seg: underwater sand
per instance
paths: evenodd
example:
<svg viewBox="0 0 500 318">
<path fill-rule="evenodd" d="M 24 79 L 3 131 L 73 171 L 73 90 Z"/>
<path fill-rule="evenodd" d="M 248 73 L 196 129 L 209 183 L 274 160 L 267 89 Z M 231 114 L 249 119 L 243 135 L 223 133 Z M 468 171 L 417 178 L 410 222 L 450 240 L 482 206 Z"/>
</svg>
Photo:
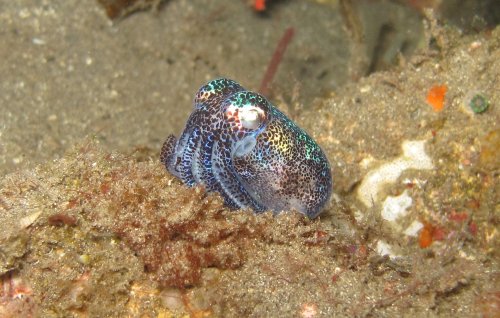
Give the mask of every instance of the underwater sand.
<svg viewBox="0 0 500 318">
<path fill-rule="evenodd" d="M 188 315 L 194 317 L 476 316 L 495 317 L 500 309 L 498 262 L 499 172 L 500 28 L 489 28 L 478 33 L 462 34 L 451 26 L 444 27 L 429 18 L 427 31 L 406 37 L 396 32 L 395 48 L 408 40 L 417 54 L 400 60 L 398 67 L 363 77 L 371 66 L 364 53 L 374 51 L 373 36 L 363 45 L 356 43 L 343 22 L 336 2 L 278 1 L 263 15 L 257 15 L 245 1 L 168 1 L 157 11 L 141 12 L 111 23 L 102 8 L 95 2 L 26 0 L 0 3 L 1 56 L 0 181 L 0 311 L 1 317 L 167 317 Z M 236 80 L 249 89 L 257 90 L 277 42 L 289 25 L 296 30 L 267 97 L 316 139 L 331 161 L 335 194 L 320 218 L 310 221 L 295 213 L 255 215 L 247 211 L 229 211 L 218 196 L 198 188 L 187 189 L 158 163 L 158 152 L 166 135 L 180 132 L 190 112 L 194 93 L 206 81 L 222 75 Z M 402 148 L 403 141 L 422 141 L 424 154 L 432 161 L 432 169 L 404 169 L 395 180 L 377 183 L 376 199 L 369 205 L 361 199 L 360 188 L 377 169 L 406 158 Z M 393 221 L 384 219 L 387 198 L 411 198 L 411 204 Z M 441 112 L 427 102 L 427 95 L 436 84 L 448 87 Z M 482 114 L 471 112 L 470 99 L 480 94 L 490 105 Z"/>
</svg>

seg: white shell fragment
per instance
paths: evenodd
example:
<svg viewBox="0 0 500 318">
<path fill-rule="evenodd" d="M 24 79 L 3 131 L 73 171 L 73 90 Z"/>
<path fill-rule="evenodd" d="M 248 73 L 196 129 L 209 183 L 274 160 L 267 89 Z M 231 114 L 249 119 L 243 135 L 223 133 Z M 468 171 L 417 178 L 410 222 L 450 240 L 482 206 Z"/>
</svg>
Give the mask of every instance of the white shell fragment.
<svg viewBox="0 0 500 318">
<path fill-rule="evenodd" d="M 23 229 L 28 227 L 36 221 L 40 215 L 41 215 L 42 211 L 38 211 L 38 212 L 33 213 L 24 217 L 19 220 L 19 224 L 22 229 L 23 227 Z"/>
<path fill-rule="evenodd" d="M 358 199 L 368 207 L 372 207 L 376 203 L 380 202 L 379 194 L 382 187 L 390 183 L 394 183 L 400 176 L 402 172 L 408 169 L 427 170 L 434 168 L 431 158 L 426 153 L 424 148 L 426 140 L 422 140 L 420 141 L 404 141 L 402 145 L 403 154 L 399 157 L 372 170 L 364 177 L 358 190 Z"/>
<path fill-rule="evenodd" d="M 400 255 L 395 254 L 392 249 L 392 246 L 387 243 L 383 241 L 379 240 L 375 248 L 376 252 L 381 256 L 383 256 L 387 255 L 392 259 L 400 257 Z"/>
<path fill-rule="evenodd" d="M 392 222 L 401 217 L 407 215 L 407 210 L 412 204 L 412 199 L 405 190 L 401 195 L 397 196 L 388 196 L 384 202 L 383 205 L 381 214 L 384 219 L 388 221 Z"/>
<path fill-rule="evenodd" d="M 416 237 L 420 231 L 424 226 L 420 221 L 414 220 L 408 227 L 404 232 L 405 235 L 412 237 Z"/>
</svg>

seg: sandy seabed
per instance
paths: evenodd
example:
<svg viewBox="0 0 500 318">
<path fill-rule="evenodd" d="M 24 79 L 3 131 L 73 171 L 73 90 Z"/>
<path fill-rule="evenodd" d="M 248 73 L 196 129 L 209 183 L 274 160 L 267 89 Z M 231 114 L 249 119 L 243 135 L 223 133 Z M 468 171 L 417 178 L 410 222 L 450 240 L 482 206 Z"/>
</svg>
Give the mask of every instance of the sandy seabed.
<svg viewBox="0 0 500 318">
<path fill-rule="evenodd" d="M 348 55 L 338 47 L 344 37 L 339 16 L 310 1 L 307 9 L 293 1 L 262 21 L 250 13 L 238 23 L 230 18 L 251 11 L 243 4 L 223 5 L 220 1 L 192 3 L 171 0 L 158 13 L 138 13 L 111 26 L 100 7 L 68 1 L 25 1 L 2 5 L 3 42 L 1 70 L 7 80 L 2 81 L 1 169 L 6 173 L 0 182 L 0 317 L 170 317 L 174 316 L 221 317 L 468 316 L 495 317 L 500 309 L 498 236 L 499 200 L 499 128 L 500 28 L 466 36 L 438 23 L 427 29 L 424 38 L 433 43 L 388 72 L 378 72 L 348 84 Z M 318 24 L 325 34 L 340 39 L 319 51 L 306 35 L 313 30 L 299 31 L 284 60 L 271 99 L 319 142 L 332 164 L 334 195 L 319 219 L 309 220 L 292 211 L 276 215 L 227 210 L 218 195 L 205 192 L 202 188 L 186 188 L 160 165 L 156 154 L 165 135 L 180 131 L 191 109 L 192 95 L 204 81 L 224 74 L 255 90 L 281 33 L 270 33 L 269 28 L 285 28 L 288 17 L 299 12 L 321 11 Z M 433 166 L 429 169 L 404 169 L 395 180 L 379 182 L 373 203 L 363 202 L 360 187 L 379 168 L 404 156 L 402 146 L 405 141 L 421 141 Z M 388 198 L 412 198 L 395 220 L 388 220 L 384 213 Z M 430 89 L 443 85 L 447 87 L 442 110 L 435 109 L 426 101 Z M 469 106 L 474 96 L 481 96 L 489 106 L 483 113 L 474 113 Z M 304 81 L 297 96 L 292 96 L 293 79 L 312 78 L 316 81 Z M 234 57 L 241 51 L 247 52 L 247 65 Z M 199 30 L 213 24 L 205 37 Z M 261 71 L 255 72 L 255 64 L 263 60 Z M 197 11 L 202 4 L 207 6 L 204 14 Z M 221 31 L 232 26 L 235 32 Z"/>
</svg>

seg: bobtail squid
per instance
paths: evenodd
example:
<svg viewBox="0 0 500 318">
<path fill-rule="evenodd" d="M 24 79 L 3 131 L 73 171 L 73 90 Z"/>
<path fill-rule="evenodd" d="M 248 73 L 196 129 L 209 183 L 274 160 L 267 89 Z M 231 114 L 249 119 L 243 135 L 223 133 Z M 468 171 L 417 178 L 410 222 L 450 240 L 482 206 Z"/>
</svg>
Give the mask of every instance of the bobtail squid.
<svg viewBox="0 0 500 318">
<path fill-rule="evenodd" d="M 161 152 L 161 160 L 172 174 L 179 177 L 187 186 L 204 185 L 208 191 L 218 191 L 223 197 L 226 205 L 232 208 L 252 208 L 256 213 L 270 210 L 276 213 L 286 210 L 296 210 L 312 218 L 316 217 L 329 199 L 332 189 L 332 180 L 329 162 L 318 144 L 305 132 L 260 94 L 248 91 L 233 80 L 221 78 L 210 81 L 199 89 L 194 100 L 194 108 L 179 139 L 171 135 L 167 137 Z"/>
</svg>

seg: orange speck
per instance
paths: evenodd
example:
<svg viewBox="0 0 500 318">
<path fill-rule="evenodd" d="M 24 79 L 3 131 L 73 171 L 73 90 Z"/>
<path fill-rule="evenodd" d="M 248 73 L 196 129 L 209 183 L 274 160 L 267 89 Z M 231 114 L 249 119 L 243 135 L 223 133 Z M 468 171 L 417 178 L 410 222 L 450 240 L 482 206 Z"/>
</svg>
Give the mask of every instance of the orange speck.
<svg viewBox="0 0 500 318">
<path fill-rule="evenodd" d="M 445 228 L 441 226 L 437 225 L 435 226 L 427 222 L 424 222 L 424 228 L 420 231 L 419 238 L 419 245 L 421 248 L 425 248 L 429 247 L 432 243 L 434 241 L 442 241 L 446 238 L 447 232 Z"/>
<path fill-rule="evenodd" d="M 478 229 L 477 224 L 475 222 L 471 222 L 469 225 L 469 230 L 472 235 L 475 236 L 477 235 Z"/>
<path fill-rule="evenodd" d="M 317 305 L 314 303 L 306 303 L 302 305 L 301 308 L 300 316 L 304 318 L 313 318 L 317 316 L 318 310 Z"/>
<path fill-rule="evenodd" d="M 331 281 L 332 283 L 336 283 L 338 281 L 339 277 L 339 275 L 337 274 L 333 274 L 331 278 Z"/>
<path fill-rule="evenodd" d="M 368 251 L 366 246 L 364 245 L 360 245 L 359 250 L 359 252 L 358 252 L 360 256 L 366 256 Z"/>
<path fill-rule="evenodd" d="M 429 247 L 432 243 L 433 237 L 433 228 L 431 224 L 427 223 L 425 223 L 424 228 L 420 231 L 419 238 L 419 245 L 421 248 L 425 248 Z"/>
<path fill-rule="evenodd" d="M 465 212 L 456 212 L 454 211 L 448 216 L 449 220 L 456 221 L 454 222 L 460 223 L 466 221 L 468 218 L 468 214 Z"/>
<path fill-rule="evenodd" d="M 77 206 L 79 202 L 80 201 L 76 198 L 74 198 L 69 200 L 66 207 L 67 209 L 71 209 Z"/>
<path fill-rule="evenodd" d="M 107 193 L 111 190 L 111 186 L 109 182 L 105 182 L 101 184 L 100 189 L 101 193 L 104 194 L 109 194 Z"/>
<path fill-rule="evenodd" d="M 444 107 L 445 95 L 448 89 L 446 85 L 434 85 L 429 91 L 427 95 L 427 102 L 432 106 L 434 111 L 438 112 L 442 111 Z"/>
<path fill-rule="evenodd" d="M 446 237 L 447 232 L 446 229 L 440 226 L 435 226 L 437 227 L 433 227 L 432 234 L 432 240 L 435 241 L 443 241 Z"/>
<path fill-rule="evenodd" d="M 254 9 L 257 11 L 264 11 L 266 8 L 265 0 L 255 0 L 254 3 Z"/>
<path fill-rule="evenodd" d="M 478 209 L 480 206 L 480 201 L 476 199 L 472 199 L 470 200 L 465 203 L 466 207 L 470 208 L 471 209 Z"/>
</svg>

